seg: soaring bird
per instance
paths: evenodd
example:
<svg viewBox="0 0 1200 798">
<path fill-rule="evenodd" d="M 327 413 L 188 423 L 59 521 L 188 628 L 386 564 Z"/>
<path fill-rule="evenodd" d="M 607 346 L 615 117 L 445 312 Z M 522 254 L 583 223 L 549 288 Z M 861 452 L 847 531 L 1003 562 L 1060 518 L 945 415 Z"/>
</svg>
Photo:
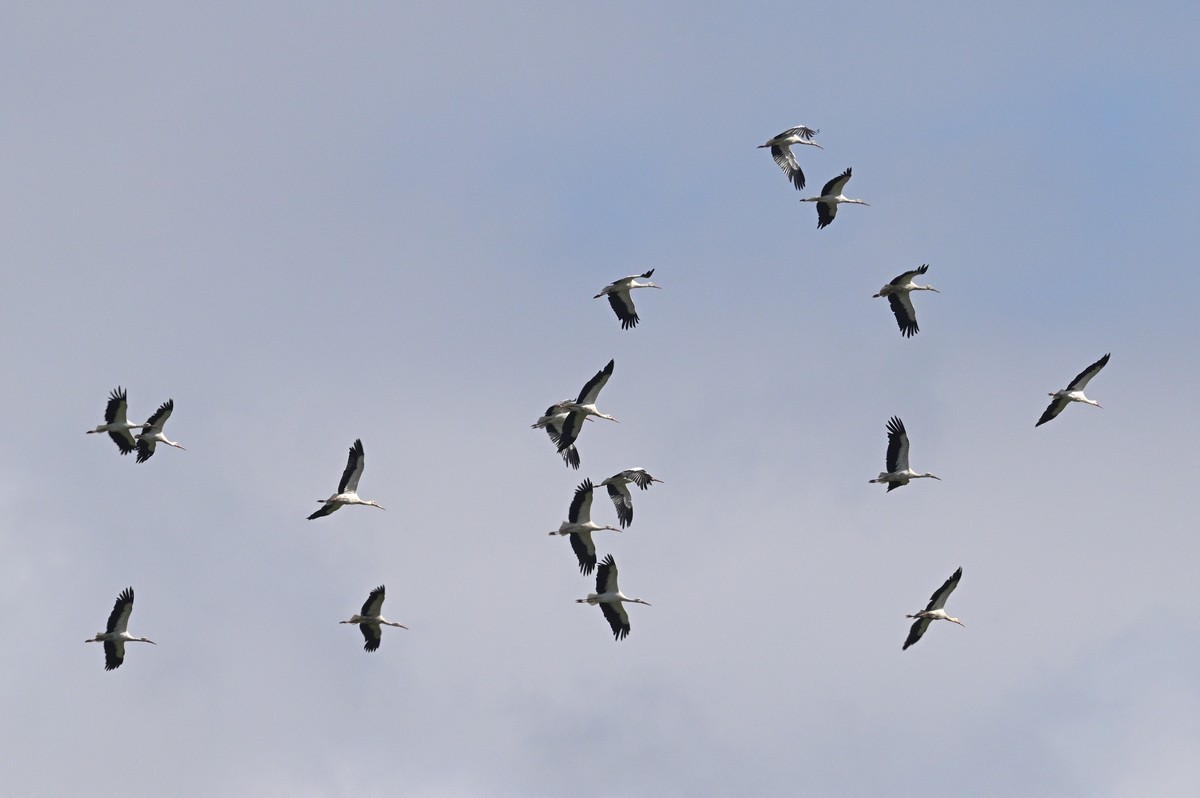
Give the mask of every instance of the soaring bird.
<svg viewBox="0 0 1200 798">
<path fill-rule="evenodd" d="M 615 281 L 604 287 L 594 298 L 600 298 L 607 295 L 610 304 L 616 315 L 621 322 L 622 329 L 628 329 L 637 325 L 640 320 L 630 294 L 631 290 L 639 288 L 662 288 L 653 282 L 637 282 L 639 277 L 648 280 L 654 272 L 653 268 L 643 274 L 628 276 Z"/>
<path fill-rule="evenodd" d="M 364 649 L 369 652 L 377 651 L 381 641 L 381 625 L 385 625 L 407 629 L 404 625 L 390 621 L 382 616 L 381 610 L 385 597 L 385 586 L 381 585 L 371 591 L 360 612 L 352 616 L 349 620 L 341 621 L 342 624 L 358 624 L 365 641 Z"/>
<path fill-rule="evenodd" d="M 620 525 L 624 528 L 631 525 L 633 518 L 632 496 L 627 486 L 631 483 L 635 484 L 642 490 L 646 490 L 654 483 L 662 483 L 663 481 L 652 476 L 643 468 L 636 467 L 624 470 L 602 481 L 599 486 L 606 486 L 610 497 L 616 509 Z"/>
<path fill-rule="evenodd" d="M 785 130 L 757 148 L 770 148 L 771 155 L 786 176 L 793 184 L 797 190 L 802 190 L 805 186 L 805 177 L 796 160 L 791 150 L 791 145 L 807 145 L 824 149 L 812 139 L 820 131 L 801 125 Z"/>
<path fill-rule="evenodd" d="M 99 632 L 94 637 L 83 642 L 103 642 L 105 655 L 105 670 L 110 671 L 120 667 L 124 659 L 126 642 L 143 642 L 157 644 L 147 638 L 133 636 L 127 632 L 128 621 L 133 608 L 134 594 L 132 587 L 127 587 L 117 598 L 109 617 L 105 631 Z"/>
<path fill-rule="evenodd" d="M 1053 399 L 1034 427 L 1039 426 L 1053 419 L 1071 402 L 1079 402 L 1095 406 L 1102 407 L 1099 403 L 1085 396 L 1084 391 L 1089 381 L 1108 363 L 1110 356 L 1110 352 L 1085 369 L 1074 378 L 1066 388 L 1049 394 Z"/>
<path fill-rule="evenodd" d="M 801 199 L 800 202 L 817 202 L 818 220 L 818 230 L 827 226 L 833 221 L 836 214 L 838 204 L 851 204 L 870 205 L 863 200 L 846 198 L 842 193 L 844 187 L 853 174 L 851 168 L 847 168 L 843 173 L 827 182 L 819 196 Z"/>
<path fill-rule="evenodd" d="M 173 447 L 185 450 L 183 446 L 166 438 L 161 429 L 173 412 L 173 399 L 169 399 L 158 408 L 143 425 L 140 433 L 138 433 L 136 447 L 137 451 L 136 462 L 143 463 L 154 455 L 157 441 Z"/>
<path fill-rule="evenodd" d="M 919 332 L 914 308 L 910 296 L 912 291 L 921 290 L 940 292 L 930 285 L 918 285 L 914 280 L 915 276 L 926 274 L 929 265 L 925 264 L 914 270 L 906 271 L 882 287 L 872 298 L 887 297 L 902 334 L 907 338 Z"/>
<path fill-rule="evenodd" d="M 360 439 L 356 439 L 355 443 L 350 447 L 348 461 L 336 493 L 327 499 L 317 501 L 323 504 L 321 508 L 309 516 L 308 521 L 328 515 L 337 510 L 344 505 L 366 505 L 386 509 L 374 501 L 361 499 L 357 494 L 357 486 L 363 470 L 365 461 L 363 446 Z"/>
<path fill-rule="evenodd" d="M 596 593 L 590 593 L 585 599 L 577 599 L 575 603 L 599 604 L 605 617 L 609 624 L 616 640 L 624 639 L 631 630 L 628 615 L 622 603 L 637 603 L 649 606 L 649 602 L 636 598 L 626 597 L 620 590 L 617 582 L 618 570 L 612 555 L 608 555 L 597 570 Z"/>
<path fill-rule="evenodd" d="M 576 440 L 586 419 L 593 416 L 616 422 L 615 417 L 599 412 L 595 404 L 599 393 L 612 375 L 615 361 L 611 359 L 606 366 L 595 374 L 585 385 L 574 402 L 570 401 L 559 403 L 561 408 L 569 412 L 562 424 L 557 445 L 559 453 L 566 451 Z"/>
<path fill-rule="evenodd" d="M 596 565 L 596 549 L 590 533 L 601 530 L 621 531 L 616 527 L 596 524 L 589 518 L 593 496 L 593 485 L 590 479 L 585 479 L 576 489 L 569 507 L 568 520 L 562 523 L 558 529 L 549 533 L 551 535 L 569 535 L 571 545 L 577 557 L 581 573 L 590 574 Z"/>
<path fill-rule="evenodd" d="M 904 644 L 902 650 L 914 644 L 922 637 L 932 620 L 944 620 L 966 627 L 959 619 L 947 615 L 943 608 L 947 599 L 957 586 L 962 574 L 962 570 L 960 566 L 948 580 L 932 594 L 926 609 L 915 614 L 905 616 L 909 618 L 916 619 Z"/>
<path fill-rule="evenodd" d="M 909 441 L 903 422 L 897 417 L 893 416 L 887 424 L 888 438 L 888 446 L 886 456 L 886 471 L 880 473 L 877 478 L 869 480 L 870 483 L 886 483 L 888 492 L 898 487 L 908 484 L 910 480 L 918 478 L 941 478 L 931 473 L 918 473 L 909 468 Z"/>
<path fill-rule="evenodd" d="M 120 385 L 110 393 L 105 412 L 105 423 L 87 431 L 88 434 L 107 432 L 110 437 L 116 444 L 123 456 L 135 451 L 136 443 L 130 430 L 144 427 L 143 423 L 131 422 L 127 420 L 127 404 L 126 391 Z"/>
</svg>

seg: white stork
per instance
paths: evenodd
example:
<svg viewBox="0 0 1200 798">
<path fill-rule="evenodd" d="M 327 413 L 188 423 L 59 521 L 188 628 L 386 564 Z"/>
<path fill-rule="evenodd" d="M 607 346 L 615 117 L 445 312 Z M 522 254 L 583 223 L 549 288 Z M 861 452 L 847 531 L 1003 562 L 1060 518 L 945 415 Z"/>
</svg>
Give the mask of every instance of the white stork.
<svg viewBox="0 0 1200 798">
<path fill-rule="evenodd" d="M 927 272 L 928 265 L 924 264 L 914 270 L 906 271 L 883 286 L 872 298 L 887 297 L 902 334 L 907 338 L 919 332 L 914 308 L 910 296 L 912 291 L 921 290 L 940 292 L 930 285 L 918 285 L 914 278 Z"/>
<path fill-rule="evenodd" d="M 1110 352 L 1085 369 L 1074 378 L 1066 388 L 1047 395 L 1054 398 L 1035 425 L 1039 426 L 1053 419 L 1071 402 L 1080 402 L 1098 407 L 1102 406 L 1096 401 L 1088 398 L 1084 395 L 1084 390 L 1089 382 L 1109 362 Z"/>
<path fill-rule="evenodd" d="M 143 642 L 157 644 L 147 638 L 133 636 L 127 632 L 128 621 L 133 608 L 134 594 L 132 587 L 127 587 L 117 598 L 109 617 L 105 631 L 99 632 L 94 637 L 83 642 L 100 642 L 104 643 L 105 661 L 105 670 L 110 671 L 120 667 L 124 660 L 126 642 Z"/>
<path fill-rule="evenodd" d="M 136 447 L 136 442 L 130 430 L 143 427 L 143 423 L 131 422 L 127 420 L 127 402 L 126 391 L 120 385 L 110 393 L 105 412 L 105 423 L 87 431 L 88 434 L 107 432 L 110 437 L 117 445 L 122 455 L 126 455 L 134 451 Z"/>
<path fill-rule="evenodd" d="M 407 629 L 405 625 L 387 620 L 382 616 L 381 610 L 385 597 L 385 586 L 381 585 L 371 591 L 359 614 L 355 614 L 348 620 L 338 622 L 342 624 L 358 624 L 365 641 L 364 650 L 372 653 L 378 649 L 381 641 L 381 625 L 385 625 Z"/>
<path fill-rule="evenodd" d="M 550 406 L 543 415 L 530 428 L 544 428 L 557 448 L 561 438 L 563 425 L 570 411 L 567 409 L 571 402 L 567 400 Z M 569 445 L 564 449 L 559 450 L 565 464 L 577 470 L 580 464 L 579 453 L 574 445 Z"/>
<path fill-rule="evenodd" d="M 596 551 L 591 532 L 603 530 L 620 531 L 617 527 L 597 524 L 589 519 L 593 496 L 593 485 L 590 479 L 586 479 L 576 489 L 569 507 L 568 520 L 560 524 L 559 529 L 548 533 L 552 535 L 569 535 L 572 547 L 577 557 L 581 573 L 590 574 L 596 565 Z"/>
<path fill-rule="evenodd" d="M 847 168 L 843 173 L 827 182 L 823 188 L 820 196 L 800 199 L 801 202 L 816 202 L 818 214 L 818 230 L 827 226 L 833 221 L 836 214 L 838 204 L 851 204 L 870 205 L 863 200 L 846 198 L 842 193 L 844 187 L 851 177 L 852 173 L 851 168 Z"/>
<path fill-rule="evenodd" d="M 158 408 L 143 425 L 140 433 L 138 433 L 136 447 L 137 451 L 136 462 L 143 463 L 155 454 L 156 443 L 160 442 L 173 447 L 185 450 L 183 446 L 166 438 L 162 431 L 164 425 L 173 412 L 173 399 L 169 399 Z"/>
<path fill-rule="evenodd" d="M 558 442 L 558 452 L 563 453 L 575 442 L 582 428 L 584 420 L 591 416 L 602 418 L 616 422 L 616 418 L 598 411 L 595 404 L 599 393 L 612 375 L 615 361 L 611 359 L 607 365 L 587 382 L 574 402 L 559 403 L 570 412 L 563 422 Z"/>
<path fill-rule="evenodd" d="M 877 478 L 869 480 L 870 483 L 886 483 L 888 492 L 903 485 L 907 485 L 910 480 L 918 478 L 941 478 L 931 473 L 918 473 L 909 468 L 909 441 L 903 422 L 897 417 L 893 416 L 887 424 L 888 438 L 888 445 L 886 457 L 886 471 L 880 473 Z"/>
<path fill-rule="evenodd" d="M 364 468 L 365 460 L 363 447 L 361 439 L 357 439 L 350 448 L 347 464 L 336 493 L 327 499 L 317 501 L 324 504 L 321 508 L 309 516 L 307 520 L 312 520 L 332 513 L 344 505 L 366 505 L 386 509 L 374 501 L 361 499 L 357 494 L 357 487 Z"/>
<path fill-rule="evenodd" d="M 632 496 L 627 486 L 631 483 L 635 484 L 642 490 L 646 490 L 654 483 L 662 483 L 663 481 L 652 476 L 643 468 L 635 467 L 623 471 L 602 481 L 599 486 L 607 486 L 608 493 L 616 509 L 620 525 L 624 528 L 631 525 L 633 518 Z"/>
<path fill-rule="evenodd" d="M 575 603 L 599 604 L 605 617 L 609 624 L 617 641 L 626 637 L 631 629 L 628 616 L 623 603 L 637 603 L 650 606 L 649 602 L 639 598 L 628 597 L 621 593 L 617 582 L 618 572 L 613 556 L 609 554 L 597 570 L 597 585 L 595 593 L 590 593 L 585 599 L 577 599 Z"/>
<path fill-rule="evenodd" d="M 957 586 L 962 574 L 962 569 L 960 566 L 945 583 L 933 593 L 925 610 L 905 617 L 912 619 L 918 619 L 912 625 L 908 636 L 901 650 L 903 650 L 916 643 L 922 636 L 933 620 L 944 620 L 966 627 L 959 619 L 947 615 L 943 608 L 949 596 Z"/>
<path fill-rule="evenodd" d="M 661 289 L 659 285 L 648 281 L 654 272 L 654 268 L 642 274 L 624 277 L 604 287 L 594 298 L 600 298 L 607 295 L 610 304 L 616 315 L 621 322 L 622 329 L 628 329 L 637 325 L 640 320 L 630 294 L 631 290 L 639 288 L 650 288 Z M 639 277 L 649 282 L 638 282 Z"/>
<path fill-rule="evenodd" d="M 796 160 L 791 150 L 791 145 L 807 145 L 824 149 L 812 139 L 820 131 L 801 125 L 784 131 L 757 148 L 769 148 L 773 158 L 785 175 L 798 191 L 805 187 L 805 177 Z"/>
</svg>

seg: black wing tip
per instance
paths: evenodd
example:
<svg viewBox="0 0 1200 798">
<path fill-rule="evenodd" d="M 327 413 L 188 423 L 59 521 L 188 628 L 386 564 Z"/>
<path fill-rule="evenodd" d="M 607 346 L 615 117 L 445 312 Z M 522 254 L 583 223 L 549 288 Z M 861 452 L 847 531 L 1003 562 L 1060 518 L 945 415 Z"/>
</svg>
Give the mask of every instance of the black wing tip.
<svg viewBox="0 0 1200 798">
<path fill-rule="evenodd" d="M 887 424 L 887 431 L 891 434 L 905 434 L 906 430 L 902 421 L 899 417 L 894 415 L 889 420 Z"/>
</svg>

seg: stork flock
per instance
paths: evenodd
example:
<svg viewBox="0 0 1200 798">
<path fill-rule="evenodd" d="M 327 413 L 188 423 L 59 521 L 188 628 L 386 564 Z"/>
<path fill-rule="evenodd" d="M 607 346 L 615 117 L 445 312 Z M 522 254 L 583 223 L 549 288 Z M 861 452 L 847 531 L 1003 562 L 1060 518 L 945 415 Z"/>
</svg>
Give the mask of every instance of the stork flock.
<svg viewBox="0 0 1200 798">
<path fill-rule="evenodd" d="M 903 421 L 897 416 L 891 416 L 886 425 L 888 441 L 885 458 L 885 470 L 868 482 L 887 485 L 886 493 L 921 478 L 942 479 L 932 473 L 914 471 L 909 464 L 909 437 Z M 903 337 L 910 338 L 919 332 L 912 293 L 916 291 L 939 292 L 934 286 L 917 284 L 916 278 L 927 273 L 930 265 L 922 264 L 895 277 L 883 286 L 873 298 L 886 297 Z M 792 147 L 805 145 L 825 149 L 814 140 L 819 130 L 802 125 L 787 129 L 758 147 L 770 149 L 772 157 L 796 190 L 803 190 L 807 181 Z M 950 617 L 944 609 L 947 599 L 959 584 L 963 572 L 960 566 L 931 597 L 925 609 L 905 617 L 915 620 L 902 647 L 904 651 L 921 639 L 932 620 L 944 620 L 964 626 L 958 618 Z M 1106 354 L 1077 375 L 1065 388 L 1049 393 L 1053 399 L 1034 426 L 1040 426 L 1055 418 L 1072 402 L 1101 406 L 1083 393 L 1087 385 L 1109 361 L 1110 354 Z M 835 218 L 839 204 L 869 204 L 860 200 L 846 198 L 843 193 L 853 171 L 848 167 L 841 174 L 827 182 L 818 196 L 805 198 L 799 201 L 817 203 L 818 229 L 827 228 Z"/>
<path fill-rule="evenodd" d="M 105 410 L 105 423 L 85 432 L 89 434 L 107 433 L 123 456 L 137 450 L 137 463 L 146 462 L 154 453 L 156 443 L 160 442 L 181 449 L 185 447 L 163 436 L 162 428 L 174 409 L 173 399 L 165 402 L 144 423 L 128 422 L 127 390 L 119 386 L 111 392 Z M 105 629 L 84 642 L 104 642 L 105 670 L 116 670 L 124 662 L 126 642 L 155 642 L 147 638 L 131 636 L 127 629 L 134 602 L 134 588 L 128 587 L 118 595 Z M 317 500 L 322 506 L 306 518 L 312 520 L 330 515 L 344 506 L 361 505 L 385 509 L 377 501 L 360 498 L 356 490 L 365 465 L 365 452 L 360 438 L 350 446 L 348 460 L 336 492 L 328 498 Z M 376 651 L 381 643 L 381 626 L 407 627 L 382 617 L 381 610 L 385 595 L 385 587 L 381 585 L 371 591 L 360 612 L 340 623 L 358 625 L 365 640 L 364 649 L 369 652 Z M 141 428 L 135 437 L 132 431 Z"/>
<path fill-rule="evenodd" d="M 577 485 L 568 506 L 567 519 L 548 534 L 568 538 L 581 575 L 595 574 L 595 590 L 576 603 L 599 605 L 616 641 L 626 638 L 632 630 L 626 604 L 650 604 L 646 600 L 625 595 L 619 588 L 617 562 L 610 552 L 600 561 L 593 533 L 604 531 L 620 532 L 633 526 L 634 514 L 632 485 L 643 491 L 662 481 L 640 467 L 629 467 L 594 484 L 589 477 Z M 565 465 L 578 471 L 582 461 L 576 444 L 587 422 L 599 419 L 616 423 L 618 419 L 599 410 L 596 402 L 615 371 L 615 358 L 589 378 L 574 398 L 551 404 L 532 427 L 545 430 Z M 144 464 L 154 455 L 158 443 L 184 450 L 182 445 L 167 438 L 162 430 L 174 411 L 174 400 L 168 399 L 142 422 L 129 422 L 127 390 L 119 386 L 110 393 L 102 423 L 86 433 L 107 433 L 122 456 L 136 452 L 135 462 Z M 910 443 L 906 426 L 897 415 L 888 419 L 885 469 L 868 482 L 885 485 L 888 493 L 919 478 L 942 479 L 932 473 L 914 471 L 909 464 Z M 886 297 L 903 338 L 910 339 L 920 331 L 911 295 L 917 291 L 938 292 L 933 286 L 918 284 L 915 279 L 928 273 L 928 263 L 891 278 L 873 298 Z M 124 661 L 126 642 L 155 642 L 127 632 L 135 596 L 132 586 L 119 593 L 104 630 L 84 642 L 103 642 L 106 670 L 116 670 Z M 307 520 L 326 517 L 345 506 L 359 505 L 385 509 L 376 501 L 359 498 L 357 490 L 366 463 L 363 444 L 360 438 L 350 446 L 348 459 L 335 493 L 317 502 L 321 505 Z M 805 188 L 805 175 L 792 148 L 802 146 L 824 149 L 814 140 L 819 130 L 802 125 L 784 131 L 764 144 L 795 190 Z M 593 298 L 606 298 L 624 331 L 634 329 L 641 321 L 631 294 L 636 289 L 661 287 L 650 280 L 655 269 L 621 278 L 603 287 Z M 1101 407 L 1083 391 L 1110 360 L 1107 353 L 1078 374 L 1065 388 L 1049 393 L 1052 400 L 1034 426 L 1040 426 L 1057 417 L 1072 402 Z M 962 577 L 961 567 L 932 595 L 925 609 L 905 617 L 914 620 L 902 649 L 915 645 L 935 619 L 965 625 L 943 608 Z M 380 647 L 382 626 L 407 627 L 382 617 L 385 586 L 371 590 L 359 613 L 340 623 L 360 626 L 366 652 Z M 826 182 L 819 195 L 799 200 L 816 204 L 818 230 L 830 226 L 842 204 L 869 205 L 864 200 L 845 197 L 844 190 L 852 176 L 851 167 Z M 619 526 L 592 521 L 593 494 L 596 487 L 606 487 Z"/>
<path fill-rule="evenodd" d="M 615 639 L 622 640 L 630 634 L 631 626 L 625 604 L 650 604 L 641 598 L 627 596 L 620 590 L 617 580 L 618 569 L 614 557 L 609 553 L 597 568 L 597 548 L 592 533 L 600 531 L 620 532 L 632 525 L 634 516 L 631 485 L 646 491 L 652 484 L 664 482 L 640 467 L 630 467 L 602 480 L 598 486 L 606 488 L 614 508 L 619 526 L 595 523 L 591 517 L 594 485 L 589 477 L 576 487 L 568 508 L 567 519 L 548 534 L 568 537 L 581 574 L 586 576 L 596 571 L 596 590 L 576 603 L 599 605 Z M 578 470 L 581 460 L 575 445 L 586 421 L 597 418 L 617 422 L 616 418 L 597 409 L 598 396 L 614 372 L 616 360 L 611 360 L 586 382 L 574 400 L 563 400 L 550 405 L 531 427 L 545 430 L 566 465 Z M 607 285 L 594 298 L 607 297 L 624 330 L 635 327 L 639 319 L 629 293 L 634 288 L 660 288 L 651 282 L 638 282 L 639 278 L 649 281 L 654 269 L 641 274 L 622 278 Z"/>
</svg>

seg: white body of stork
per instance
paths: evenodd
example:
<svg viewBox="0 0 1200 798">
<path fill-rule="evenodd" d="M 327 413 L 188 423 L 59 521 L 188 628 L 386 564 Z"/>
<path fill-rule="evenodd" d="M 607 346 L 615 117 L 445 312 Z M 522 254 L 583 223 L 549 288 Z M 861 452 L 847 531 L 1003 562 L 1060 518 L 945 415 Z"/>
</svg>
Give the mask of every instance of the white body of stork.
<svg viewBox="0 0 1200 798">
<path fill-rule="evenodd" d="M 911 627 L 910 632 L 901 650 L 903 650 L 914 644 L 922 637 L 932 620 L 944 620 L 966 627 L 959 619 L 947 615 L 943 608 L 949 596 L 957 586 L 962 574 L 962 570 L 960 566 L 945 583 L 933 593 L 925 610 L 905 617 L 916 620 Z"/>
<path fill-rule="evenodd" d="M 572 547 L 577 557 L 581 573 L 590 574 L 596 565 L 596 550 L 591 532 L 602 530 L 621 531 L 616 527 L 597 524 L 589 519 L 593 496 L 593 485 L 590 479 L 586 479 L 576 489 L 569 507 L 568 520 L 560 524 L 559 529 L 548 533 L 552 535 L 569 535 Z"/>
<path fill-rule="evenodd" d="M 105 423 L 87 431 L 88 434 L 107 432 L 110 437 L 117 445 L 122 455 L 126 455 L 134 451 L 136 447 L 136 442 L 130 430 L 145 427 L 144 423 L 131 422 L 127 421 L 127 402 L 126 391 L 119 385 L 110 395 L 105 412 Z"/>
<path fill-rule="evenodd" d="M 604 287 L 594 298 L 600 298 L 607 295 L 610 305 L 621 323 L 622 329 L 629 329 L 637 325 L 640 320 L 630 294 L 631 290 L 641 288 L 661 288 L 661 286 L 648 281 L 654 272 L 654 268 L 642 274 L 624 277 Z M 638 282 L 639 277 L 649 282 Z"/>
<path fill-rule="evenodd" d="M 908 484 L 910 480 L 918 478 L 941 478 L 931 473 L 918 473 L 909 468 L 909 441 L 903 422 L 897 417 L 893 416 L 887 424 L 888 438 L 888 445 L 886 457 L 886 471 L 880 473 L 877 478 L 869 480 L 870 483 L 886 483 L 888 492 L 898 487 Z"/>
<path fill-rule="evenodd" d="M 1034 427 L 1039 426 L 1055 418 L 1070 402 L 1078 402 L 1094 406 L 1101 407 L 1100 403 L 1085 396 L 1084 390 L 1089 382 L 1109 361 L 1110 352 L 1077 375 L 1066 388 L 1049 394 L 1053 399 Z"/>
<path fill-rule="evenodd" d="M 812 139 L 820 131 L 801 125 L 785 130 L 757 148 L 770 148 L 771 155 L 788 179 L 798 191 L 805 187 L 805 177 L 791 149 L 792 145 L 805 145 L 823 148 Z"/>
<path fill-rule="evenodd" d="M 817 202 L 818 220 L 818 230 L 827 226 L 834 220 L 838 204 L 849 204 L 870 205 L 863 200 L 847 198 L 842 193 L 846 184 L 852 176 L 852 168 L 847 168 L 843 173 L 827 182 L 823 188 L 820 196 L 800 199 L 801 202 Z"/>
<path fill-rule="evenodd" d="M 629 633 L 631 628 L 626 610 L 622 603 L 636 603 L 650 606 L 649 602 L 642 599 L 625 596 L 619 589 L 617 579 L 618 573 L 616 564 L 611 554 L 598 567 L 596 593 L 590 593 L 585 599 L 577 599 L 575 603 L 599 604 L 605 617 L 609 624 L 616 640 L 624 639 Z"/>
<path fill-rule="evenodd" d="M 576 400 L 560 403 L 561 408 L 568 411 L 567 417 L 563 422 L 557 446 L 560 453 L 566 451 L 576 440 L 582 428 L 584 420 L 592 416 L 616 422 L 615 417 L 599 412 L 595 405 L 599 393 L 612 375 L 615 361 L 610 360 L 606 366 L 595 374 L 584 386 Z"/>
<path fill-rule="evenodd" d="M 377 650 L 381 642 L 381 626 L 385 625 L 407 629 L 404 625 L 390 621 L 382 616 L 381 610 L 385 597 L 385 586 L 381 585 L 371 591 L 359 614 L 355 614 L 348 620 L 338 622 L 342 624 L 358 624 L 364 639 L 364 651 L 373 652 Z"/>
<path fill-rule="evenodd" d="M 125 655 L 125 642 L 144 642 L 157 645 L 153 641 L 143 637 L 135 637 L 127 632 L 128 621 L 133 608 L 134 594 L 132 587 L 127 587 L 117 598 L 109 617 L 105 631 L 97 633 L 95 637 L 84 641 L 104 643 L 105 661 L 105 670 L 110 671 L 120 667 Z"/>
<path fill-rule="evenodd" d="M 654 483 L 662 483 L 663 481 L 652 476 L 643 468 L 635 467 L 623 471 L 602 481 L 599 486 L 607 486 L 608 493 L 616 509 L 620 525 L 624 528 L 631 525 L 633 518 L 632 496 L 628 487 L 630 483 L 636 484 L 641 490 L 646 490 Z"/>
<path fill-rule="evenodd" d="M 328 515 L 346 505 L 365 505 L 385 509 L 375 501 L 361 499 L 357 493 L 357 486 L 365 465 L 365 457 L 362 443 L 360 439 L 356 440 L 349 450 L 348 461 L 336 493 L 327 499 L 319 500 L 323 505 L 319 510 L 308 516 L 308 521 Z"/>
<path fill-rule="evenodd" d="M 143 463 L 155 454 L 156 443 L 162 443 L 182 450 L 186 450 L 182 445 L 166 438 L 162 431 L 164 425 L 173 412 L 173 399 L 169 399 L 160 406 L 143 425 L 140 433 L 138 433 L 136 447 L 137 451 L 136 462 Z"/>
<path fill-rule="evenodd" d="M 916 283 L 914 277 L 927 273 L 928 265 L 924 264 L 914 270 L 906 271 L 882 287 L 872 298 L 887 297 L 901 332 L 906 337 L 910 337 L 919 331 L 914 309 L 910 295 L 912 291 L 923 290 L 941 293 L 930 285 L 920 285 Z"/>
</svg>

